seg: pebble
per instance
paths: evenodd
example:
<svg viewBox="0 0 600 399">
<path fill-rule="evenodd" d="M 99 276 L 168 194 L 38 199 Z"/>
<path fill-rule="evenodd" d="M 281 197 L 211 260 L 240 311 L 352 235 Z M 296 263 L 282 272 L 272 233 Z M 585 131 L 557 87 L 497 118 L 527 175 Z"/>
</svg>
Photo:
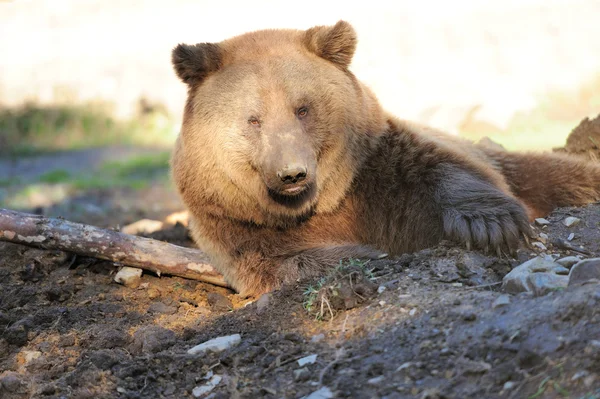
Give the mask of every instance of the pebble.
<svg viewBox="0 0 600 399">
<path fill-rule="evenodd" d="M 207 296 L 207 300 L 210 306 L 212 311 L 218 312 L 222 312 L 229 311 L 233 309 L 233 305 L 231 300 L 225 296 L 221 294 L 214 292 L 210 292 Z"/>
<path fill-rule="evenodd" d="M 385 377 L 382 375 L 370 379 L 366 382 L 370 385 L 378 385 L 382 383 L 384 381 Z"/>
<path fill-rule="evenodd" d="M 0 388 L 4 388 L 6 391 L 15 393 L 22 387 L 23 383 L 17 374 L 13 372 L 8 372 L 7 374 L 0 378 Z"/>
<path fill-rule="evenodd" d="M 409 312 L 410 317 L 411 316 L 413 316 L 417 313 L 417 309 L 416 308 L 412 308 Z"/>
<path fill-rule="evenodd" d="M 574 239 L 575 235 L 574 233 L 570 233 L 568 237 L 567 238 L 568 241 L 572 241 Z"/>
<path fill-rule="evenodd" d="M 211 391 L 221 382 L 222 378 L 220 375 L 213 375 L 211 379 L 205 384 L 200 386 L 196 386 L 192 391 L 192 395 L 197 398 L 201 397 L 205 395 Z"/>
<path fill-rule="evenodd" d="M 580 219 L 576 217 L 570 217 L 572 216 L 568 217 L 563 220 L 563 224 L 568 227 L 573 227 L 580 223 L 581 219 Z"/>
<path fill-rule="evenodd" d="M 316 343 L 320 342 L 325 339 L 325 335 L 321 333 L 322 334 L 318 334 L 313 336 L 312 335 L 311 342 Z"/>
<path fill-rule="evenodd" d="M 377 290 L 378 294 L 379 294 L 383 293 L 386 289 L 387 288 L 383 285 L 380 285 Z"/>
<path fill-rule="evenodd" d="M 301 382 L 306 381 L 310 378 L 311 374 L 311 373 L 307 367 L 302 367 L 304 368 L 297 369 L 293 371 L 294 378 L 294 382 Z"/>
<path fill-rule="evenodd" d="M 536 242 L 532 242 L 531 245 L 539 249 L 544 251 L 548 249 L 547 248 L 542 242 L 534 241 Z"/>
<path fill-rule="evenodd" d="M 177 307 L 173 306 L 166 305 L 165 303 L 161 302 L 154 302 L 149 306 L 148 311 L 149 313 L 166 314 L 173 314 L 177 313 Z"/>
<path fill-rule="evenodd" d="M 512 293 L 530 292 L 536 295 L 543 295 L 548 292 L 556 289 L 566 287 L 568 283 L 568 269 L 561 265 L 553 261 L 552 257 L 542 256 L 538 256 L 516 267 L 503 278 L 503 288 L 505 292 Z"/>
<path fill-rule="evenodd" d="M 568 285 L 578 285 L 583 284 L 593 279 L 600 280 L 600 258 L 594 258 L 590 259 L 583 260 L 572 266 L 571 270 L 569 274 L 569 280 Z"/>
<path fill-rule="evenodd" d="M 545 233 L 541 232 L 539 235 L 539 240 L 540 238 L 541 243 L 546 244 L 548 240 L 549 236 Z"/>
<path fill-rule="evenodd" d="M 129 267 L 126 266 L 121 268 L 115 276 L 114 281 L 120 284 L 122 284 L 129 288 L 137 288 L 140 284 L 143 271 L 142 269 Z"/>
<path fill-rule="evenodd" d="M 557 263 L 567 268 L 570 268 L 577 263 L 581 261 L 581 258 L 574 256 L 569 256 L 556 260 L 556 264 Z"/>
<path fill-rule="evenodd" d="M 240 334 L 232 334 L 234 335 L 224 336 L 212 339 L 203 343 L 193 347 L 186 352 L 191 355 L 196 355 L 201 354 L 206 352 L 210 352 L 219 353 L 237 345 L 241 342 L 241 338 Z"/>
<path fill-rule="evenodd" d="M 298 365 L 301 367 L 303 367 L 303 366 L 315 363 L 317 358 L 317 354 L 314 354 L 307 356 L 297 360 Z"/>
<path fill-rule="evenodd" d="M 505 390 L 509 390 L 515 387 L 516 383 L 512 381 L 508 381 L 503 385 L 503 389 Z"/>
<path fill-rule="evenodd" d="M 270 303 L 271 299 L 271 295 L 270 293 L 266 293 L 262 295 L 261 295 L 256 302 L 257 309 L 257 313 L 262 313 L 266 310 Z"/>
<path fill-rule="evenodd" d="M 492 305 L 492 308 L 496 308 L 504 306 L 509 305 L 511 301 L 510 299 L 510 295 L 504 294 L 502 294 L 495 299 Z"/>
<path fill-rule="evenodd" d="M 535 221 L 536 224 L 540 226 L 542 226 L 549 225 L 550 223 L 547 219 L 543 218 L 536 218 Z"/>
<path fill-rule="evenodd" d="M 334 397 L 333 393 L 330 388 L 329 388 L 325 386 L 314 392 L 302 398 L 303 399 L 330 399 Z"/>
</svg>

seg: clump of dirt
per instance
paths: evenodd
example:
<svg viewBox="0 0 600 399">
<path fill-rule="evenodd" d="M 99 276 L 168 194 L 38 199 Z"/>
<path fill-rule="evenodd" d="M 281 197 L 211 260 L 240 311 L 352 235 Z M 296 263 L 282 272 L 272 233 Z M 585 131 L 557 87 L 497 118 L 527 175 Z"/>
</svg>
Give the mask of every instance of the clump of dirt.
<svg viewBox="0 0 600 399">
<path fill-rule="evenodd" d="M 565 152 L 582 156 L 594 161 L 600 161 L 600 114 L 594 119 L 585 118 L 580 123 L 569 135 L 564 148 L 555 149 L 554 151 Z"/>
<path fill-rule="evenodd" d="M 318 391 L 325 397 L 412 398 L 600 398 L 600 284 L 594 281 L 541 295 L 502 293 L 501 278 L 515 266 L 541 253 L 556 257 L 577 255 L 583 258 L 600 257 L 600 204 L 579 208 L 562 208 L 547 217 L 549 224 L 537 230 L 544 235 L 545 246 L 520 248 L 517 259 L 501 258 L 458 248 L 448 243 L 394 259 L 345 264 L 324 279 L 300 282 L 252 301 L 241 298 L 229 290 L 194 281 L 145 273 L 139 287 L 131 290 L 112 281 L 116 267 L 107 262 L 0 242 L 0 398 L 230 398 L 300 398 Z M 209 339 L 240 333 L 241 342 L 223 351 L 192 355 L 187 350 Z M 150 235 L 182 245 L 190 243 L 186 228 L 180 225 Z M 566 216 L 579 217 L 580 223 L 567 227 L 563 222 Z M 312 294 L 314 307 L 307 307 L 307 300 Z M 568 242 L 572 249 L 552 243 Z"/>
</svg>

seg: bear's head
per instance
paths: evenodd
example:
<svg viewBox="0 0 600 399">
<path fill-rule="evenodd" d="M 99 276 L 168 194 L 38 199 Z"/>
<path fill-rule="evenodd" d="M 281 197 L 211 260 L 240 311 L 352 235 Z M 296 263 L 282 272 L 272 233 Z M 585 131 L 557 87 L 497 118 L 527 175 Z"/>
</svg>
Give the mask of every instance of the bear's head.
<svg viewBox="0 0 600 399">
<path fill-rule="evenodd" d="M 333 26 L 317 26 L 305 31 L 289 30 L 267 30 L 248 33 L 219 43 L 181 44 L 172 51 L 172 63 L 177 74 L 189 87 L 182 128 L 172 160 L 174 179 L 187 205 L 193 213 L 195 209 L 249 222 L 283 227 L 305 218 L 314 212 L 326 212 L 335 209 L 348 190 L 356 173 L 377 137 L 385 128 L 385 117 L 373 94 L 356 79 L 348 68 L 358 42 L 353 28 L 346 22 L 341 21 Z"/>
</svg>

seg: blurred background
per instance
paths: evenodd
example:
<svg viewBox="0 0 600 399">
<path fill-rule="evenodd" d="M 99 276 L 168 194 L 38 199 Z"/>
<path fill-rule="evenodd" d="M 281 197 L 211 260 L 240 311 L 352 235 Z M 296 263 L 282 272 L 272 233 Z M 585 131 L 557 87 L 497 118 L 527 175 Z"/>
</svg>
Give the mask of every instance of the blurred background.
<svg viewBox="0 0 600 399">
<path fill-rule="evenodd" d="M 268 28 L 307 28 L 344 19 L 352 23 L 358 32 L 359 44 L 352 68 L 357 76 L 372 87 L 388 110 L 403 118 L 419 121 L 474 140 L 486 136 L 512 150 L 547 150 L 563 145 L 568 134 L 583 118 L 600 113 L 600 1 L 592 0 L 405 1 L 373 0 L 364 2 L 304 0 L 300 2 L 265 0 L 243 1 L 69 0 L 0 0 L 0 206 L 54 215 L 60 214 L 99 225 L 112 225 L 146 217 L 158 218 L 182 207 L 168 178 L 169 150 L 178 131 L 187 89 L 176 79 L 170 64 L 170 51 L 177 43 L 216 42 L 247 31 Z"/>
</svg>

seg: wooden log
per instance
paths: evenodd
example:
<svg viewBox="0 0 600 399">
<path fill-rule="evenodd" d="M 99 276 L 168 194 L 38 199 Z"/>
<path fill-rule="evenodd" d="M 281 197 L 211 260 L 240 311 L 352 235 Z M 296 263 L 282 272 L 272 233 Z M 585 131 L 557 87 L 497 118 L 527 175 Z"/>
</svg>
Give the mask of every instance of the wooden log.
<svg viewBox="0 0 600 399">
<path fill-rule="evenodd" d="M 174 275 L 205 282 L 220 286 L 227 287 L 224 277 L 210 265 L 207 256 L 202 252 L 196 249 L 182 247 L 156 240 L 126 234 L 115 231 L 73 222 L 58 218 L 49 218 L 0 208 L 0 240 L 39 248 L 59 250 L 110 261 L 155 272 L 160 275 L 165 274 Z"/>
</svg>

